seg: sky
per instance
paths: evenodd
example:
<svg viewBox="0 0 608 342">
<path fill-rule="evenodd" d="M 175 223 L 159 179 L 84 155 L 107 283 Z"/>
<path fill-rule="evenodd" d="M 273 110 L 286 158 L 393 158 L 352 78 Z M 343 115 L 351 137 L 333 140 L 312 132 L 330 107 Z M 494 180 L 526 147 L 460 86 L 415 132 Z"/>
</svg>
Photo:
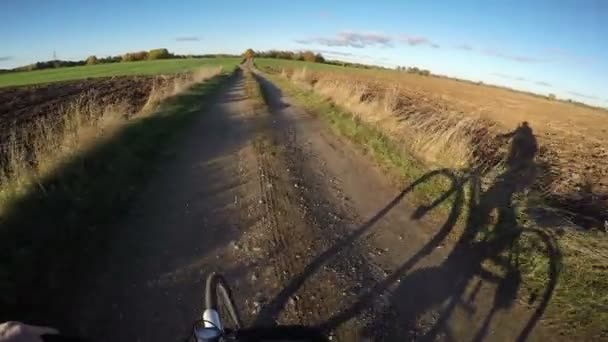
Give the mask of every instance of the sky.
<svg viewBox="0 0 608 342">
<path fill-rule="evenodd" d="M 295 50 L 312 50 L 323 54 L 327 58 L 387 66 L 415 66 L 430 70 L 434 73 L 544 94 L 552 93 L 562 97 L 608 108 L 608 0 L 537 0 L 381 1 L 322 1 L 318 0 L 296 1 L 212 1 L 192 0 L 170 1 L 110 0 L 100 1 L 44 0 L 0 0 L 0 70 L 54 58 L 70 60 L 83 59 L 90 55 L 104 56 L 162 47 L 179 54 L 240 53 L 250 47 L 256 50 L 278 49 Z"/>
</svg>

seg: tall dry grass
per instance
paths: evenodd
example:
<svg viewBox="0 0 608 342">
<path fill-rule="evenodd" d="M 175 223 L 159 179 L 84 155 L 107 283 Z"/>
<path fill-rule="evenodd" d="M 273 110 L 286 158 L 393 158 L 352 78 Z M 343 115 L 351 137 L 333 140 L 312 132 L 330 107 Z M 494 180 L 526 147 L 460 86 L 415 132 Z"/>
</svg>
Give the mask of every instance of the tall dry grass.
<svg viewBox="0 0 608 342">
<path fill-rule="evenodd" d="M 220 74 L 223 70 L 221 66 L 214 68 L 203 68 L 195 70 L 192 72 L 179 75 L 168 79 L 161 76 L 154 83 L 150 94 L 148 100 L 144 106 L 143 111 L 148 112 L 156 107 L 160 103 L 168 98 L 175 96 L 192 87 L 194 84 L 202 82 Z"/>
<path fill-rule="evenodd" d="M 4 143 L 0 144 L 0 216 L 15 198 L 19 198 L 26 194 L 32 187 L 37 187 L 44 192 L 40 181 L 64 162 L 80 152 L 94 145 L 101 139 L 108 136 L 138 116 L 153 113 L 160 103 L 187 90 L 195 84 L 211 78 L 222 73 L 222 68 L 205 68 L 175 77 L 158 76 L 145 104 L 137 113 L 129 113 L 129 99 L 119 99 L 112 103 L 101 102 L 94 94 L 85 93 L 75 101 L 65 105 L 58 116 L 39 118 L 27 126 L 13 129 Z"/>
<path fill-rule="evenodd" d="M 386 86 L 353 76 L 346 78 L 329 72 L 319 73 L 311 72 L 305 69 L 298 69 L 290 74 L 284 70 L 281 74 L 302 86 L 314 91 L 351 112 L 360 120 L 377 126 L 406 148 L 414 156 L 428 165 L 453 168 L 457 169 L 482 163 L 480 150 L 491 135 L 490 131 L 492 124 L 484 119 L 448 110 L 438 111 L 419 105 L 405 95 L 399 85 Z"/>
</svg>

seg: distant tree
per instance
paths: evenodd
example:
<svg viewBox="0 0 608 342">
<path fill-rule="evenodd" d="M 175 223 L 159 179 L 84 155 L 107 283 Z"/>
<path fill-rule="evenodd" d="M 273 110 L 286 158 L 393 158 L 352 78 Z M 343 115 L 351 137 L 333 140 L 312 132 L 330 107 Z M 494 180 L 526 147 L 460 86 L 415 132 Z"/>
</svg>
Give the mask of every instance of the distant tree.
<svg viewBox="0 0 608 342">
<path fill-rule="evenodd" d="M 99 64 L 114 63 L 119 62 L 123 59 L 122 58 L 121 56 L 107 56 L 109 57 L 102 58 L 98 58 L 98 62 Z"/>
<path fill-rule="evenodd" d="M 249 48 L 243 54 L 243 58 L 247 59 L 251 59 L 255 57 L 255 51 L 253 49 Z"/>
<path fill-rule="evenodd" d="M 148 52 L 144 51 L 141 51 L 137 52 L 127 53 L 122 56 L 122 60 L 123 62 L 136 61 L 141 61 L 147 59 L 148 55 Z"/>
<path fill-rule="evenodd" d="M 275 55 L 274 54 L 274 58 L 286 59 L 293 60 L 297 59 L 296 55 L 297 55 L 296 53 L 289 51 L 277 51 Z"/>
<path fill-rule="evenodd" d="M 325 62 L 325 58 L 323 57 L 321 53 L 317 53 L 315 56 L 315 57 L 314 61 L 318 63 L 323 63 Z"/>
<path fill-rule="evenodd" d="M 147 59 L 152 60 L 162 59 L 166 59 L 171 57 L 171 55 L 167 49 L 165 48 L 161 48 L 157 49 L 153 49 L 149 51 L 147 55 Z"/>
<path fill-rule="evenodd" d="M 309 62 L 315 62 L 315 58 L 316 58 L 315 54 L 311 51 L 306 51 L 302 53 L 303 60 Z"/>
<path fill-rule="evenodd" d="M 547 97 L 549 100 L 554 100 L 556 99 L 556 95 L 552 93 L 549 93 Z"/>
<path fill-rule="evenodd" d="M 96 56 L 92 55 L 93 56 L 89 56 L 86 60 L 86 65 L 93 65 L 98 64 L 98 60 Z"/>
</svg>

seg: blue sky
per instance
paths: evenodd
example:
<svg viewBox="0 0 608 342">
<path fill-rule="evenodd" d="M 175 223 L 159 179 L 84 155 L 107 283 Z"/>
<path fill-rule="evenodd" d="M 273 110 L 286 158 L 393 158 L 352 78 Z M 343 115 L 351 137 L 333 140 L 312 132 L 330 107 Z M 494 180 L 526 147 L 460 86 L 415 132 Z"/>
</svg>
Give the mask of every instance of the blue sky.
<svg viewBox="0 0 608 342">
<path fill-rule="evenodd" d="M 161 47 L 180 53 L 239 53 L 249 47 L 256 49 L 309 49 L 322 52 L 326 57 L 393 67 L 398 65 L 423 67 L 437 73 L 546 94 L 551 93 L 604 107 L 608 107 L 608 1 L 595 0 L 564 1 L 560 0 L 460 1 L 262 1 L 200 1 L 196 0 L 164 1 L 2 0 L 0 4 L 0 68 L 7 68 L 52 58 L 54 50 L 59 59 L 81 59 L 92 54 L 100 56 L 120 54 L 124 52 Z"/>
</svg>

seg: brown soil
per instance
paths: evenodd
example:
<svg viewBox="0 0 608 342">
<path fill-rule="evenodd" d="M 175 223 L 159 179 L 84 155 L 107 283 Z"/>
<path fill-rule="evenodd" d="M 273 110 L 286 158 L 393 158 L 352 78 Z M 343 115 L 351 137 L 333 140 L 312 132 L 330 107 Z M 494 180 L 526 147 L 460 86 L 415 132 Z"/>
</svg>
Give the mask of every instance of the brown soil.
<svg viewBox="0 0 608 342">
<path fill-rule="evenodd" d="M 5 134 L 12 128 L 20 128 L 41 117 L 50 117 L 62 115 L 64 110 L 70 105 L 80 100 L 93 101 L 101 106 L 108 104 L 122 103 L 126 101 L 128 112 L 124 115 L 133 114 L 140 110 L 146 102 L 155 82 L 167 82 L 166 76 L 162 78 L 143 76 L 119 77 L 81 80 L 31 86 L 4 88 L 0 89 L 0 133 Z"/>
<path fill-rule="evenodd" d="M 36 126 L 43 118 L 45 123 L 61 127 L 61 120 L 76 109 L 82 110 L 86 113 L 102 113 L 104 108 L 115 105 L 123 112 L 117 114 L 129 117 L 140 112 L 147 102 L 154 87 L 162 87 L 170 82 L 175 76 L 134 76 L 132 77 L 118 77 L 82 80 L 21 87 L 4 88 L 0 89 L 0 161 L 5 160 L 11 137 L 22 143 L 25 149 L 32 148 L 31 143 L 32 133 L 37 132 Z"/>
</svg>

